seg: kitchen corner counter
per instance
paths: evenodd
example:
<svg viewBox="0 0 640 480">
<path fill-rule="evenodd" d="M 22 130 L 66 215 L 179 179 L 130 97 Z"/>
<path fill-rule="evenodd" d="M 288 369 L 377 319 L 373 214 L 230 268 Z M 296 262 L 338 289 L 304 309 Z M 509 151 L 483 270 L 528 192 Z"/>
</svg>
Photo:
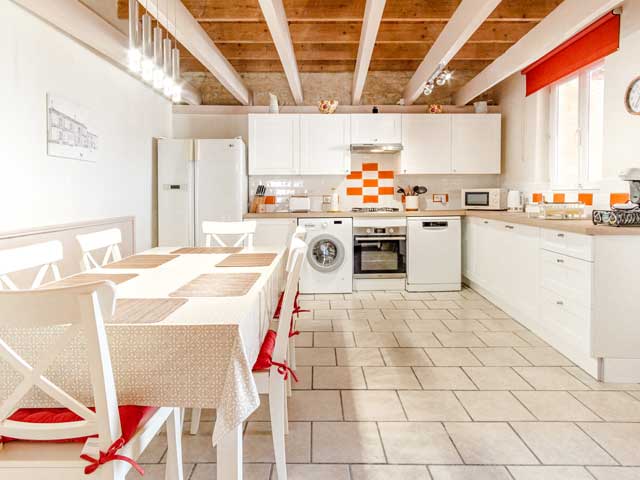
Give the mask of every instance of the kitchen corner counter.
<svg viewBox="0 0 640 480">
<path fill-rule="evenodd" d="M 590 219 L 580 220 L 547 220 L 528 217 L 526 213 L 514 213 L 503 211 L 437 209 L 411 212 L 402 211 L 398 212 L 289 212 L 255 213 L 244 214 L 244 219 L 275 219 L 298 218 L 344 218 L 367 217 L 383 218 L 396 217 L 427 217 L 450 216 L 465 216 L 474 217 L 497 221 L 524 225 L 585 235 L 598 236 L 604 235 L 611 236 L 640 236 L 640 227 L 614 227 L 602 225 L 594 225 Z"/>
</svg>

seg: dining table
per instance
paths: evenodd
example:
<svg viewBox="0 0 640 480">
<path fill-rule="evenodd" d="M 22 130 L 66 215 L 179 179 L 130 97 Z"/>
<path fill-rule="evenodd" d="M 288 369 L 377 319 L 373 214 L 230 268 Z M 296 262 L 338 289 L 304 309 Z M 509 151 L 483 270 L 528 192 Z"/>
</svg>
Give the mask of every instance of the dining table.
<svg viewBox="0 0 640 480">
<path fill-rule="evenodd" d="M 285 278 L 286 246 L 235 249 L 221 248 L 157 247 L 114 263 L 47 284 L 40 288 L 49 288 L 107 279 L 116 283 L 116 307 L 112 318 L 105 324 L 119 404 L 190 408 L 210 408 L 216 410 L 212 441 L 217 450 L 217 479 L 222 480 L 238 480 L 242 478 L 242 424 L 259 406 L 260 400 L 252 373 L 252 368 L 272 319 Z M 71 342 L 46 372 L 46 377 L 86 405 L 92 405 L 91 383 L 86 365 L 86 348 L 81 337 Z M 51 344 L 63 331 L 62 327 L 32 329 L 12 328 L 0 328 L 0 337 L 27 361 L 37 352 Z M 0 361 L 0 400 L 12 392 L 22 378 Z M 56 407 L 55 402 L 41 392 L 33 390 L 20 407 Z"/>
</svg>

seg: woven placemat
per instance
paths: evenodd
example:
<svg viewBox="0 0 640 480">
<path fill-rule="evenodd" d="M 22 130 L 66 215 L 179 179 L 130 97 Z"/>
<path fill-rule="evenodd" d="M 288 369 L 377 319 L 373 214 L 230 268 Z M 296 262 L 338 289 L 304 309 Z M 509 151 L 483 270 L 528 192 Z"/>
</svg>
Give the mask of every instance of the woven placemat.
<svg viewBox="0 0 640 480">
<path fill-rule="evenodd" d="M 243 247 L 185 247 L 178 249 L 171 252 L 173 254 L 230 254 L 237 253 L 243 250 Z"/>
<path fill-rule="evenodd" d="M 104 266 L 103 268 L 142 269 L 155 268 L 178 257 L 177 255 L 134 255 L 113 263 Z"/>
<path fill-rule="evenodd" d="M 49 283 L 40 288 L 55 288 L 73 286 L 89 283 L 108 280 L 118 284 L 120 284 L 138 276 L 138 274 L 110 274 L 88 273 L 81 273 L 63 279 L 58 281 Z"/>
<path fill-rule="evenodd" d="M 171 297 L 227 297 L 242 296 L 246 294 L 260 277 L 260 273 L 212 273 L 210 274 L 202 274 L 169 295 Z"/>
<path fill-rule="evenodd" d="M 158 323 L 163 320 L 187 302 L 187 299 L 170 298 L 172 299 L 117 299 L 115 312 L 110 323 L 124 324 Z"/>
<path fill-rule="evenodd" d="M 215 267 L 260 267 L 269 266 L 278 255 L 274 253 L 249 253 L 247 254 L 236 254 L 230 255 L 218 263 Z"/>
</svg>

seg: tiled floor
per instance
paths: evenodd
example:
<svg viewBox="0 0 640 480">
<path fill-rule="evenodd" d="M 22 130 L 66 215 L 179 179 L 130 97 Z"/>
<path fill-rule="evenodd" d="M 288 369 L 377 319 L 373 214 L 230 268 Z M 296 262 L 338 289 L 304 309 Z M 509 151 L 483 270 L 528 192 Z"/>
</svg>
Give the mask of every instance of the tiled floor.
<svg viewBox="0 0 640 480">
<path fill-rule="evenodd" d="M 390 292 L 303 296 L 301 304 L 314 310 L 298 320 L 298 373 L 301 378 L 289 403 L 290 432 L 287 441 L 290 480 L 469 480 L 640 480 L 640 385 L 611 385 L 598 383 L 552 348 L 473 291 L 465 288 L 462 292 L 432 293 Z M 275 480 L 267 403 L 265 399 L 246 425 L 244 441 L 246 480 Z M 184 435 L 185 478 L 192 480 L 215 479 L 215 454 L 210 445 L 212 412 L 205 412 L 199 435 Z M 149 480 L 164 478 L 162 463 L 167 444 L 161 435 L 143 456 Z"/>
</svg>

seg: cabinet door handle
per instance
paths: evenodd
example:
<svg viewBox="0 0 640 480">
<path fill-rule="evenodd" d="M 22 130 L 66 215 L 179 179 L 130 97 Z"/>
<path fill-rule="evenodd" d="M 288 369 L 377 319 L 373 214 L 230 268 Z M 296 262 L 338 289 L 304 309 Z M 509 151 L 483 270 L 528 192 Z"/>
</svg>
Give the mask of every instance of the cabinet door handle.
<svg viewBox="0 0 640 480">
<path fill-rule="evenodd" d="M 560 306 L 564 305 L 564 302 L 560 300 L 559 300 L 555 302 L 557 303 L 556 304 Z"/>
<path fill-rule="evenodd" d="M 564 260 L 562 259 L 557 259 L 556 262 L 560 264 L 563 264 L 564 262 Z"/>
<path fill-rule="evenodd" d="M 558 233 L 557 236 L 559 238 L 563 238 L 566 236 L 562 233 Z"/>
<path fill-rule="evenodd" d="M 488 224 L 489 222 L 485 220 L 486 221 L 483 221 L 484 224 Z"/>
<path fill-rule="evenodd" d="M 515 227 L 511 225 L 505 225 L 505 228 L 511 230 L 513 230 Z"/>
</svg>

